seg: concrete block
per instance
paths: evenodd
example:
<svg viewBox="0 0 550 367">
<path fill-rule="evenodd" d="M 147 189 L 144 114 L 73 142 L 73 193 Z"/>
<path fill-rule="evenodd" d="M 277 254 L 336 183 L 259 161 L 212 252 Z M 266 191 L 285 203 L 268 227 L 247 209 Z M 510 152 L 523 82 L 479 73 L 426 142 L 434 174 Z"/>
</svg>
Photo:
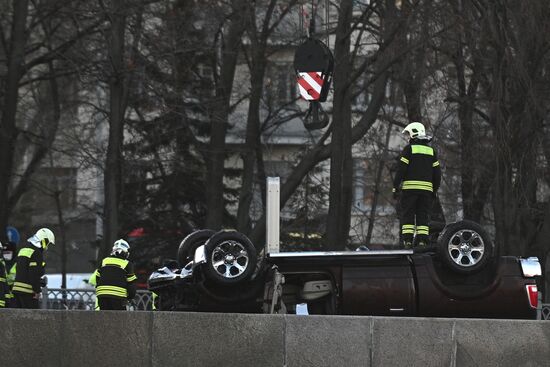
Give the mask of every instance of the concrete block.
<svg viewBox="0 0 550 367">
<path fill-rule="evenodd" d="M 147 367 L 151 365 L 151 345 L 152 313 L 146 312 L 102 311 L 98 312 L 90 311 L 67 311 L 67 316 L 65 321 L 62 366 L 67 367 L 77 366 L 82 367 L 118 366 Z"/>
<path fill-rule="evenodd" d="M 294 316 L 288 315 L 286 319 L 286 336 L 285 340 L 286 350 L 286 367 L 303 367 L 342 366 L 351 367 L 358 366 L 365 367 L 370 366 L 370 355 L 371 337 L 370 332 L 371 318 L 367 317 L 327 316 Z"/>
<path fill-rule="evenodd" d="M 61 365 L 62 336 L 62 329 L 64 313 L 57 311 L 42 311 L 30 310 L 2 309 L 0 313 L 0 357 L 2 366 L 33 367 L 37 366 L 52 367 L 57 367 Z"/>
<path fill-rule="evenodd" d="M 385 317 L 373 317 L 373 328 L 372 332 L 373 344 L 372 366 L 405 366 L 438 367 L 451 365 L 453 349 L 453 319 L 438 319 L 397 317 L 393 318 Z"/>
<path fill-rule="evenodd" d="M 153 315 L 153 366 L 163 367 L 172 365 L 185 366 L 213 366 L 266 367 L 271 366 L 282 367 L 284 362 L 284 316 L 272 315 L 228 314 L 204 313 L 180 313 L 158 312 Z"/>
<path fill-rule="evenodd" d="M 502 320 L 472 320 L 456 320 L 456 366 L 466 367 L 471 366 L 497 366 L 501 367 L 536 366 L 550 366 L 550 321 Z"/>
</svg>

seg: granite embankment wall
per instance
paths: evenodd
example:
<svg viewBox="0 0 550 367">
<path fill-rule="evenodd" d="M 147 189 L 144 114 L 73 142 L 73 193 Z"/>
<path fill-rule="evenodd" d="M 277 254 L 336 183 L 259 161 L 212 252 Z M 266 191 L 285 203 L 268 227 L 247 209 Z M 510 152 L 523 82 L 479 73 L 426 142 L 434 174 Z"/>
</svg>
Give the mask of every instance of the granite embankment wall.
<svg viewBox="0 0 550 367">
<path fill-rule="evenodd" d="M 241 367 L 370 366 L 550 366 L 550 321 L 454 319 L 379 317 L 266 315 L 151 312 L 116 312 L 1 310 L 0 315 L 0 366 L 20 367 L 25 366 L 51 366 L 60 367 L 101 366 L 148 367 L 192 366 Z"/>
</svg>

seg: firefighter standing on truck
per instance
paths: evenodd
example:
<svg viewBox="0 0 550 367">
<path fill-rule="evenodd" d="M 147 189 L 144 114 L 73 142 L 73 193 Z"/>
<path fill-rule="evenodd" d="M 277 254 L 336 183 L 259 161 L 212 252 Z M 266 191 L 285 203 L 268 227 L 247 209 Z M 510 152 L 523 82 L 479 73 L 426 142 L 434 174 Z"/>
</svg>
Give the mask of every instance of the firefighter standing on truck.
<svg viewBox="0 0 550 367">
<path fill-rule="evenodd" d="M 114 244 L 110 256 L 103 259 L 101 265 L 92 275 L 89 282 L 96 287 L 97 310 L 126 310 L 127 301 L 133 299 L 136 293 L 135 282 L 137 278 L 134 273 L 132 264 L 128 261 L 129 253 L 129 245 L 124 239 L 118 239 Z"/>
<path fill-rule="evenodd" d="M 429 217 L 434 198 L 440 185 L 441 177 L 440 165 L 435 149 L 429 146 L 430 138 L 426 136 L 424 126 L 418 122 L 413 122 L 406 126 L 403 132 L 409 134 L 409 144 L 402 150 L 393 184 L 393 194 L 396 199 L 400 196 L 401 218 L 401 232 L 403 244 L 406 249 L 416 248 L 423 249 L 427 248 L 429 237 Z"/>
<path fill-rule="evenodd" d="M 15 307 L 35 309 L 39 308 L 38 300 L 41 290 L 41 280 L 44 274 L 45 264 L 43 256 L 43 252 L 47 250 L 49 245 L 55 244 L 55 237 L 52 231 L 47 228 L 40 228 L 32 237 L 28 239 L 26 245 L 19 250 L 16 263 L 16 272 L 12 290 L 14 295 Z"/>
</svg>

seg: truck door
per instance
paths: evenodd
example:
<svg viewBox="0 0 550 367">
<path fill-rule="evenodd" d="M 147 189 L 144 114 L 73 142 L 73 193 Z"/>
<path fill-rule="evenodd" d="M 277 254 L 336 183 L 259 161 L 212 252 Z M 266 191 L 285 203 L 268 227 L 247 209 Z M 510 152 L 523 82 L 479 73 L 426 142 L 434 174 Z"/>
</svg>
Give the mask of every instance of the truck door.
<svg viewBox="0 0 550 367">
<path fill-rule="evenodd" d="M 358 315 L 373 315 L 388 316 L 392 315 L 411 316 L 416 315 L 415 285 L 409 257 L 405 255 L 389 255 L 385 256 L 373 256 L 365 257 L 356 262 L 343 265 L 342 270 L 342 301 L 341 305 L 343 314 Z"/>
</svg>

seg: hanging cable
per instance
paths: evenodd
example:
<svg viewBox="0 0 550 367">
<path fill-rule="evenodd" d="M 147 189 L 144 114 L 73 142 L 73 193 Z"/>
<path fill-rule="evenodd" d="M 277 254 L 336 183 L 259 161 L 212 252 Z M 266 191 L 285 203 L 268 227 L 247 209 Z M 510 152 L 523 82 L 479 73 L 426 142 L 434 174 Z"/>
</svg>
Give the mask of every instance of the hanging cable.
<svg viewBox="0 0 550 367">
<path fill-rule="evenodd" d="M 315 33 L 315 23 L 316 11 L 316 7 L 314 3 L 315 0 L 312 0 L 311 3 L 311 17 L 309 27 L 309 33 L 308 37 L 312 38 Z"/>
<path fill-rule="evenodd" d="M 299 91 L 302 98 L 309 102 L 309 107 L 304 117 L 303 123 L 307 130 L 312 130 L 321 129 L 327 126 L 330 122 L 330 116 L 323 109 L 320 102 L 326 101 L 331 82 L 334 64 L 334 59 L 329 47 L 320 40 L 315 38 L 315 24 L 317 12 L 321 0 L 311 0 L 311 11 L 308 16 L 309 24 L 307 24 L 307 39 L 295 50 L 294 67 L 296 72 Z M 328 1 L 326 0 L 325 16 L 328 24 Z M 328 43 L 329 32 L 328 25 L 324 26 Z M 306 11 L 302 11 L 303 21 L 305 23 Z"/>
<path fill-rule="evenodd" d="M 325 42 L 328 47 L 330 47 L 329 29 L 330 13 L 330 5 L 329 0 L 325 0 L 325 28 L 326 38 L 326 42 Z"/>
<path fill-rule="evenodd" d="M 304 33 L 304 24 L 305 12 L 304 5 L 300 5 L 300 15 L 298 18 L 298 28 L 300 28 L 300 35 L 301 37 Z"/>
</svg>

